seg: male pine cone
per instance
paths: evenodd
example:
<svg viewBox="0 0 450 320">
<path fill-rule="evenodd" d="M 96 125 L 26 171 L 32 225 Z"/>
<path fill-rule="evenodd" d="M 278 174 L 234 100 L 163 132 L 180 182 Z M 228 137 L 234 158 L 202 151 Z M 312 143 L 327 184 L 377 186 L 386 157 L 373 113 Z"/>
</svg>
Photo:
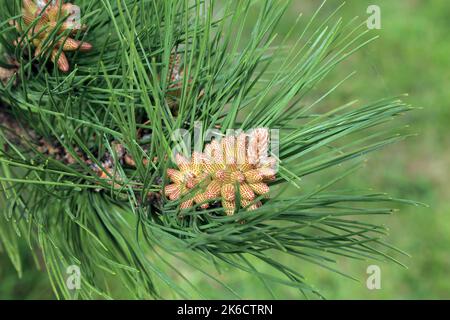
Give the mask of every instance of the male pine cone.
<svg viewBox="0 0 450 320">
<path fill-rule="evenodd" d="M 263 203 L 258 200 L 259 196 L 268 197 L 270 190 L 268 183 L 276 179 L 276 158 L 267 156 L 269 148 L 269 132 L 266 128 L 254 129 L 250 135 L 244 133 L 224 137 L 220 142 L 214 140 L 206 146 L 203 153 L 194 152 L 192 158 L 189 160 L 180 154 L 176 154 L 175 161 L 180 170 L 168 169 L 166 173 L 173 183 L 165 187 L 165 194 L 171 200 L 181 200 L 180 209 L 187 209 L 197 204 L 203 209 L 209 208 L 211 202 L 219 201 L 227 215 L 232 215 L 241 208 L 251 211 L 260 207 Z"/>
<path fill-rule="evenodd" d="M 18 21 L 11 21 L 11 24 L 15 26 L 17 30 L 22 36 L 14 42 L 17 45 L 23 45 L 24 40 L 28 41 L 35 47 L 34 56 L 40 58 L 45 51 L 50 50 L 52 62 L 56 63 L 59 69 L 64 72 L 68 72 L 70 68 L 69 62 L 65 52 L 77 51 L 86 52 L 92 50 L 93 46 L 87 42 L 75 40 L 69 36 L 75 36 L 79 32 L 85 29 L 74 17 L 79 10 L 78 6 L 59 0 L 54 1 L 46 0 L 37 1 L 31 0 L 23 0 L 23 6 L 22 10 L 23 16 L 23 22 L 28 31 L 26 36 L 21 25 Z M 58 37 L 65 32 L 69 34 L 66 36 Z M 54 40 L 55 34 L 57 35 Z"/>
</svg>

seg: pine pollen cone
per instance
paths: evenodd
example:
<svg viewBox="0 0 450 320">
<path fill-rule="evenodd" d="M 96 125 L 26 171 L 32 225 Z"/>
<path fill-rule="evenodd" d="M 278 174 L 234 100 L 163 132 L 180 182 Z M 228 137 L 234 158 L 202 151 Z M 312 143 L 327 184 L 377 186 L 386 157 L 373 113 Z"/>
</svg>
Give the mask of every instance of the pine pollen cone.
<svg viewBox="0 0 450 320">
<path fill-rule="evenodd" d="M 227 215 L 233 215 L 239 207 L 250 211 L 258 208 L 263 204 L 256 199 L 260 196 L 268 197 L 270 190 L 268 184 L 276 179 L 276 173 L 275 169 L 276 159 L 268 156 L 269 136 L 267 129 L 254 129 L 250 135 L 242 133 L 238 135 L 223 137 L 221 141 L 213 140 L 210 144 L 206 145 L 203 153 L 194 153 L 190 160 L 177 153 L 174 160 L 179 169 L 168 169 L 167 174 L 172 183 L 165 187 L 165 195 L 172 201 L 181 200 L 181 209 L 186 209 L 198 204 L 203 209 L 208 208 L 212 202 L 219 201 Z"/>
<path fill-rule="evenodd" d="M 23 21 L 28 30 L 27 38 L 35 48 L 34 57 L 40 57 L 43 52 L 47 50 L 51 50 L 51 58 L 52 62 L 56 63 L 59 69 L 64 72 L 68 72 L 70 68 L 69 62 L 65 53 L 76 51 L 86 52 L 91 51 L 93 47 L 90 43 L 73 39 L 71 36 L 75 36 L 79 31 L 83 31 L 87 28 L 79 24 L 76 20 L 76 14 L 80 12 L 79 6 L 68 3 L 64 3 L 64 0 L 23 0 L 22 5 Z M 10 22 L 15 26 L 18 32 L 23 33 L 22 28 L 18 21 Z M 18 45 L 24 40 L 20 38 L 14 43 Z M 55 37 L 55 33 L 57 40 L 48 41 L 51 37 Z M 60 35 L 68 31 L 68 36 L 60 36 Z"/>
</svg>

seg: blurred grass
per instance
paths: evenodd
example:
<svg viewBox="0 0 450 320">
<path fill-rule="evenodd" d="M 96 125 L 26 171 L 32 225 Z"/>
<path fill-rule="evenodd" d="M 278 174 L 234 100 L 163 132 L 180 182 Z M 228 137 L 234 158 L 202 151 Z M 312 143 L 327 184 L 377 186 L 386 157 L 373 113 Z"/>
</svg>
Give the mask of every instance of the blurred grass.
<svg viewBox="0 0 450 320">
<path fill-rule="evenodd" d="M 424 1 L 414 0 L 388 1 L 350 0 L 343 8 L 341 12 L 346 21 L 355 16 L 365 17 L 368 5 L 380 5 L 382 17 L 382 29 L 378 32 L 381 38 L 363 49 L 342 65 L 325 81 L 331 85 L 336 83 L 356 69 L 357 74 L 341 86 L 326 102 L 331 105 L 339 105 L 356 98 L 364 102 L 388 96 L 408 93 L 407 101 L 415 106 L 423 108 L 409 114 L 397 123 L 399 127 L 409 124 L 408 132 L 417 133 L 415 137 L 371 155 L 366 167 L 345 181 L 345 187 L 359 189 L 368 187 L 387 192 L 396 197 L 413 199 L 428 204 L 431 208 L 415 207 L 402 207 L 399 213 L 387 218 L 375 217 L 373 221 L 385 223 L 390 229 L 389 241 L 412 255 L 410 259 L 402 259 L 408 270 L 392 264 L 379 264 L 382 271 L 382 290 L 369 291 L 365 285 L 367 262 L 360 263 L 350 260 L 341 260 L 339 269 L 360 279 L 361 283 L 351 281 L 312 266 L 300 266 L 310 279 L 328 299 L 423 299 L 450 298 L 450 282 L 447 277 L 447 272 L 450 268 L 450 203 L 448 199 L 450 188 L 447 182 L 450 175 L 448 168 L 450 161 L 449 140 L 450 102 L 450 73 L 447 69 L 450 64 L 450 21 L 448 17 L 450 2 L 443 0 Z M 292 20 L 295 12 L 304 11 L 307 17 L 319 4 L 315 1 L 295 1 L 296 10 L 292 10 Z M 326 7 L 329 11 L 336 7 L 343 1 L 328 1 Z M 286 28 L 291 23 L 285 20 Z"/>
<path fill-rule="evenodd" d="M 383 97 L 409 93 L 408 102 L 422 109 L 409 114 L 396 124 L 400 127 L 410 125 L 407 131 L 419 134 L 402 143 L 390 147 L 370 156 L 366 167 L 347 179 L 344 188 L 366 189 L 370 188 L 387 192 L 396 197 L 412 199 L 428 204 L 431 208 L 419 207 L 402 207 L 397 214 L 387 217 L 375 217 L 372 221 L 384 223 L 390 228 L 389 242 L 411 254 L 411 258 L 401 258 L 408 268 L 403 268 L 392 263 L 377 263 L 382 269 L 382 290 L 369 291 L 365 284 L 367 266 L 374 262 L 339 259 L 338 269 L 357 278 L 360 282 L 353 281 L 326 270 L 299 261 L 294 265 L 303 272 L 311 283 L 329 299 L 425 299 L 450 298 L 450 282 L 447 278 L 447 273 L 450 268 L 450 203 L 449 168 L 450 160 L 449 140 L 450 107 L 450 74 L 447 69 L 450 64 L 450 2 L 446 0 L 403 0 L 399 1 L 379 0 L 349 0 L 340 12 L 347 21 L 356 16 L 365 17 L 367 7 L 373 4 L 381 6 L 382 27 L 379 40 L 359 52 L 339 67 L 321 86 L 325 90 L 341 80 L 353 71 L 359 72 L 344 84 L 324 102 L 324 106 L 337 106 L 356 98 L 363 102 L 374 100 Z M 32 272 L 32 262 L 26 260 L 24 277 L 19 280 L 5 257 L 0 255 L 0 299 L 52 298 L 43 272 Z M 237 289 L 243 298 L 271 298 L 256 278 L 239 272 L 225 270 L 220 278 Z M 280 33 L 287 32 L 299 12 L 304 12 L 304 17 L 309 17 L 319 4 L 318 0 L 294 1 L 292 9 L 282 23 Z M 197 273 L 190 273 L 191 280 L 201 286 L 205 296 L 215 298 L 233 298 Z M 303 297 L 297 292 L 288 288 L 274 287 L 277 298 L 294 299 Z M 342 1 L 327 1 L 322 16 L 335 9 Z M 306 183 L 314 183 L 319 176 Z"/>
<path fill-rule="evenodd" d="M 367 263 L 358 264 L 346 259 L 342 267 L 350 274 L 359 275 L 363 283 L 353 283 L 322 272 L 314 274 L 319 278 L 319 287 L 328 298 L 360 298 L 403 299 L 450 298 L 450 282 L 447 278 L 447 272 L 450 268 L 450 218 L 449 187 L 447 182 L 450 174 L 448 168 L 450 161 L 449 143 L 450 97 L 450 73 L 444 69 L 450 65 L 450 21 L 448 17 L 450 2 L 442 0 L 424 1 L 405 0 L 399 1 L 348 1 L 344 9 L 346 16 L 364 15 L 367 5 L 378 4 L 382 12 L 382 27 L 379 40 L 360 52 L 338 71 L 345 72 L 355 68 L 359 71 L 355 78 L 347 82 L 333 96 L 333 103 L 337 104 L 358 96 L 369 100 L 409 92 L 408 102 L 423 109 L 415 111 L 403 118 L 404 124 L 410 124 L 409 132 L 418 133 L 416 137 L 372 155 L 366 168 L 346 181 L 348 187 L 363 188 L 369 186 L 377 190 L 383 190 L 396 197 L 413 199 L 428 204 L 431 208 L 403 207 L 399 213 L 388 218 L 385 222 L 390 228 L 390 242 L 411 254 L 411 259 L 402 259 L 409 269 L 403 269 L 392 264 L 382 265 L 382 290 L 371 292 L 365 288 L 365 271 Z M 343 75 L 334 74 L 336 81 Z M 329 1 L 331 6 L 339 1 Z"/>
<path fill-rule="evenodd" d="M 23 253 L 22 260 L 24 267 L 22 278 L 19 278 L 15 270 L 5 254 L 0 251 L 0 300 L 30 300 L 53 299 L 53 294 L 48 281 L 45 271 L 37 270 L 36 264 L 31 255 L 26 255 L 27 252 L 25 247 L 23 247 Z"/>
</svg>

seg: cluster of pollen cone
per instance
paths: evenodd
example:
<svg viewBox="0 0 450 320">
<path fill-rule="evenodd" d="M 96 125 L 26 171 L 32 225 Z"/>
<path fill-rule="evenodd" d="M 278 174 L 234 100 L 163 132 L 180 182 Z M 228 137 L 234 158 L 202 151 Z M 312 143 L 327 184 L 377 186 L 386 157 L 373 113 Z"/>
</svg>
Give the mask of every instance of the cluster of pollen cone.
<svg viewBox="0 0 450 320">
<path fill-rule="evenodd" d="M 77 51 L 86 52 L 91 50 L 92 46 L 90 43 L 76 40 L 71 37 L 80 32 L 85 30 L 85 26 L 80 25 L 78 19 L 77 15 L 80 11 L 79 7 L 70 3 L 66 3 L 62 0 L 22 0 L 22 15 L 24 27 L 17 21 L 10 21 L 23 36 L 24 30 L 28 33 L 24 36 L 35 48 L 34 57 L 40 57 L 46 51 L 51 52 L 51 60 L 56 63 L 59 69 L 64 72 L 69 71 L 70 66 L 65 52 Z M 23 45 L 24 38 L 22 37 L 15 41 L 16 45 Z M 66 31 L 68 35 L 63 35 Z"/>
<path fill-rule="evenodd" d="M 276 179 L 276 158 L 268 156 L 269 146 L 269 131 L 263 128 L 253 130 L 250 134 L 241 133 L 231 136 L 226 136 L 219 141 L 213 140 L 210 144 L 206 145 L 203 153 L 193 153 L 192 158 L 188 159 L 180 154 L 176 154 L 175 159 L 178 169 L 168 169 L 167 174 L 172 183 L 165 187 L 165 194 L 171 200 L 181 200 L 181 209 L 186 209 L 196 205 L 203 209 L 209 208 L 211 204 L 220 203 L 227 215 L 233 215 L 238 209 L 255 210 L 263 204 L 257 200 L 261 196 L 268 197 L 270 189 L 268 183 Z"/>
</svg>

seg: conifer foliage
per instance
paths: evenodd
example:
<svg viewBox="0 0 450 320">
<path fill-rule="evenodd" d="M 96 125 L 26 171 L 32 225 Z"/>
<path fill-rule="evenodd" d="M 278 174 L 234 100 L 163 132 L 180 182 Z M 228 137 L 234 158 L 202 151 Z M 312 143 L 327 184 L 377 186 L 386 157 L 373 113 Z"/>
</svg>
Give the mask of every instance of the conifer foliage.
<svg viewBox="0 0 450 320">
<path fill-rule="evenodd" d="M 385 232 L 384 227 L 359 220 L 362 215 L 391 214 L 385 204 L 398 202 L 384 194 L 341 190 L 334 185 L 357 167 L 365 154 L 404 138 L 385 123 L 411 109 L 397 97 L 359 106 L 355 101 L 341 106 L 328 104 L 327 97 L 340 87 L 324 88 L 321 82 L 339 63 L 376 38 L 362 23 L 339 19 L 339 8 L 321 20 L 323 4 L 311 18 L 300 17 L 283 38 L 277 31 L 290 4 L 285 1 L 141 0 L 0 0 L 0 209 L 0 243 L 4 253 L 8 255 L 20 276 L 22 272 L 21 252 L 26 246 L 47 273 L 57 299 L 206 297 L 191 280 L 192 272 L 218 283 L 225 294 L 240 297 L 218 274 L 223 269 L 252 273 L 271 293 L 273 285 L 283 285 L 298 289 L 299 294 L 322 296 L 302 277 L 302 263 L 309 262 L 339 272 L 331 266 L 337 257 L 394 260 L 386 251 L 396 249 L 379 239 Z M 81 284 L 77 291 L 67 286 L 67 268 L 72 265 L 80 268 Z M 306 183 L 308 176 L 332 171 L 334 175 L 316 187 Z M 208 139 L 209 131 L 218 132 L 220 138 Z M 269 140 L 278 140 L 276 149 Z"/>
</svg>

